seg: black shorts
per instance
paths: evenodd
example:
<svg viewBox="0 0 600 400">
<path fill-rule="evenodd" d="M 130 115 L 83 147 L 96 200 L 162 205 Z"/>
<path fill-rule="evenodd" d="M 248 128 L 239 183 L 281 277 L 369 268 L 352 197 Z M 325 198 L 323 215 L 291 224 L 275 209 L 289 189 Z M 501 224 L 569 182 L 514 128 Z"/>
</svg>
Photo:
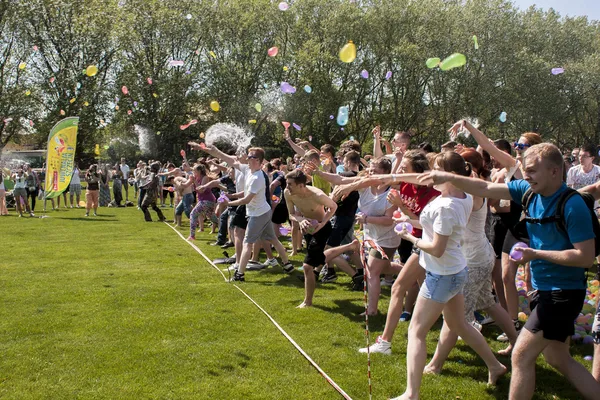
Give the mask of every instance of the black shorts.
<svg viewBox="0 0 600 400">
<path fill-rule="evenodd" d="M 241 205 L 236 208 L 231 224 L 231 226 L 240 228 L 245 230 L 247 226 L 248 222 L 246 215 L 246 209 L 245 205 Z"/>
<path fill-rule="evenodd" d="M 534 334 L 542 330 L 544 339 L 565 342 L 568 338 L 574 334 L 574 321 L 578 316 L 582 308 L 586 293 L 586 289 L 576 289 L 572 290 L 534 291 L 530 304 L 532 310 L 531 315 L 523 327 Z"/>
<path fill-rule="evenodd" d="M 403 264 L 407 262 L 413 252 L 413 243 L 407 240 L 403 239 L 402 239 L 398 248 L 398 255 L 399 253 L 401 263 Z"/>
<path fill-rule="evenodd" d="M 504 243 L 508 230 L 508 229 L 501 219 L 497 214 L 492 214 L 492 227 L 493 237 L 491 242 L 497 259 L 501 259 L 502 252 Z"/>
<path fill-rule="evenodd" d="M 278 203 L 276 207 L 274 208 L 272 218 L 272 222 L 275 224 L 281 224 L 287 221 L 289 221 L 289 214 L 287 208 L 286 201 L 281 201 L 283 202 Z"/>
<path fill-rule="evenodd" d="M 325 264 L 325 258 L 324 251 L 332 229 L 331 223 L 329 221 L 314 235 L 306 234 L 304 235 L 307 245 L 307 253 L 304 259 L 304 264 L 308 265 L 315 268 Z"/>
<path fill-rule="evenodd" d="M 505 253 L 510 254 L 512 247 L 518 242 L 523 242 L 528 244 L 529 243 L 529 239 L 517 239 L 510 230 L 507 231 L 502 247 L 502 252 Z"/>
<path fill-rule="evenodd" d="M 354 226 L 355 216 L 354 215 L 350 216 L 335 216 L 332 220 L 333 222 L 331 234 L 327 241 L 327 245 L 333 247 L 337 247 L 341 245 L 344 239 L 348 233 Z"/>
</svg>

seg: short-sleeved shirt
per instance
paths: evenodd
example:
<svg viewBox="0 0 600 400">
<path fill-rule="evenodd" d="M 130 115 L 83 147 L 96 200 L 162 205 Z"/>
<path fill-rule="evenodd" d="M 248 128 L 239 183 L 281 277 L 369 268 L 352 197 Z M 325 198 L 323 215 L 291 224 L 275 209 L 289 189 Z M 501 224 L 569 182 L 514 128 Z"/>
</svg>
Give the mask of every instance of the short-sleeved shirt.
<svg viewBox="0 0 600 400">
<path fill-rule="evenodd" d="M 564 217 L 567 234 L 561 232 L 556 223 L 540 224 L 533 224 L 527 223 L 527 228 L 530 238 L 530 245 L 532 249 L 556 251 L 573 249 L 573 243 L 579 243 L 595 237 L 589 210 L 584 201 L 580 196 L 575 195 L 570 198 L 565 205 L 565 212 Z M 553 290 L 586 289 L 585 269 L 578 267 L 569 267 L 556 264 L 543 260 L 537 259 L 530 262 L 533 288 L 544 291 Z M 551 216 L 555 214 L 560 194 L 568 189 L 565 183 L 551 196 L 534 195 L 531 199 L 528 211 L 531 218 L 541 218 Z M 523 195 L 530 187 L 529 183 L 524 180 L 515 180 L 507 184 L 513 201 L 521 205 Z"/>
<path fill-rule="evenodd" d="M 226 175 L 220 178 L 219 179 L 219 180 L 222 184 L 226 186 L 227 189 L 227 193 L 231 194 L 236 193 L 236 187 L 235 182 L 231 179 L 229 175 Z"/>
<path fill-rule="evenodd" d="M 74 185 L 81 184 L 80 175 L 80 170 L 77 168 L 76 167 L 73 171 L 73 172 L 70 183 Z"/>
<path fill-rule="evenodd" d="M 390 189 L 389 187 L 385 192 L 375 195 L 371 187 L 358 190 L 359 196 L 358 206 L 361 212 L 368 217 L 371 216 L 379 217 L 385 215 L 386 211 L 394 206 L 386 199 Z M 394 230 L 394 224 L 385 225 L 374 224 L 368 221 L 364 225 L 364 231 L 365 237 L 372 239 L 379 245 L 384 248 L 398 248 L 401 238 Z"/>
<path fill-rule="evenodd" d="M 473 197 L 467 194 L 465 198 L 447 197 L 440 196 L 433 200 L 425 206 L 420 215 L 420 222 L 422 226 L 422 237 L 424 241 L 432 242 L 436 232 L 439 235 L 448 236 L 446 248 L 441 257 L 436 257 L 424 251 L 421 251 L 419 261 L 421 266 L 430 272 L 441 275 L 452 275 L 461 271 L 467 266 L 466 261 L 461 248 L 461 244 L 472 209 L 473 205 Z"/>
<path fill-rule="evenodd" d="M 127 179 L 130 171 L 130 167 L 126 164 L 120 164 L 119 167 L 120 171 L 121 171 L 123 176 L 122 177 L 123 179 Z"/>
<path fill-rule="evenodd" d="M 244 189 L 244 195 L 246 196 L 251 193 L 255 195 L 251 201 L 246 206 L 247 215 L 250 217 L 260 216 L 271 210 L 270 204 L 266 201 L 266 181 L 262 170 L 258 170 L 253 173 L 247 165 L 241 165 L 240 169 L 244 171 L 246 177 Z"/>
</svg>

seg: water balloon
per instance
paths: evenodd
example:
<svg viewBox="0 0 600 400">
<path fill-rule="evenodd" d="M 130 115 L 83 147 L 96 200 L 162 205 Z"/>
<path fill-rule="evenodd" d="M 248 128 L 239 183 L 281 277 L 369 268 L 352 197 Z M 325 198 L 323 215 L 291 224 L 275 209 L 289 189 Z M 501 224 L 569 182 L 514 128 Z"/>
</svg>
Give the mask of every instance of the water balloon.
<svg viewBox="0 0 600 400">
<path fill-rule="evenodd" d="M 295 93 L 296 89 L 296 88 L 291 85 L 287 82 L 282 82 L 280 85 L 280 89 L 283 93 L 287 94 L 291 94 Z"/>
<path fill-rule="evenodd" d="M 225 192 L 221 192 L 221 193 L 218 199 L 217 200 L 218 203 L 222 203 L 227 200 L 228 200 L 228 198 Z"/>
<path fill-rule="evenodd" d="M 115 106 L 115 110 L 117 110 L 118 111 L 120 107 L 117 105 Z"/>
<path fill-rule="evenodd" d="M 278 6 L 279 10 L 284 11 L 288 10 L 289 8 L 289 4 L 286 2 L 280 2 Z"/>
<path fill-rule="evenodd" d="M 121 90 L 124 95 L 126 95 L 130 92 L 128 92 L 128 88 L 126 86 L 122 86 Z"/>
<path fill-rule="evenodd" d="M 132 110 L 130 108 L 127 112 L 128 115 L 131 115 L 132 114 Z"/>
<path fill-rule="evenodd" d="M 205 137 L 205 133 L 203 132 L 202 131 L 199 135 L 200 139 L 204 139 Z"/>
<path fill-rule="evenodd" d="M 304 89 L 305 92 L 310 94 L 312 92 L 312 88 L 308 85 L 306 85 L 305 84 Z"/>
<path fill-rule="evenodd" d="M 34 51 L 38 51 L 38 46 L 36 45 L 34 45 L 33 48 Z"/>
<path fill-rule="evenodd" d="M 193 121 L 192 119 L 189 123 L 182 125 L 180 125 L 180 130 L 184 130 L 188 128 L 189 126 L 197 124 L 198 121 L 195 118 Z"/>
<path fill-rule="evenodd" d="M 186 19 L 191 20 L 192 19 L 192 15 L 191 14 L 187 14 L 186 17 Z"/>
<path fill-rule="evenodd" d="M 133 104 L 134 107 L 137 107 L 138 106 L 138 102 L 136 101 L 134 101 Z"/>
<path fill-rule="evenodd" d="M 72 98 L 69 100 L 70 104 L 72 104 L 77 100 L 74 98 Z"/>
<path fill-rule="evenodd" d="M 281 121 L 281 122 L 285 129 L 288 129 L 290 125 L 290 123 L 286 121 Z"/>
<path fill-rule="evenodd" d="M 369 72 L 365 69 L 363 69 L 360 74 L 360 76 L 364 79 L 368 79 L 369 77 Z"/>
<path fill-rule="evenodd" d="M 593 356 L 591 355 L 586 355 L 588 356 L 584 356 L 584 360 L 588 361 L 592 361 L 593 360 Z"/>
<path fill-rule="evenodd" d="M 216 53 L 215 55 L 214 51 L 209 51 L 209 55 L 214 59 L 216 59 Z"/>
<path fill-rule="evenodd" d="M 26 67 L 26 63 L 24 62 L 20 62 L 22 63 L 19 63 L 18 67 L 20 70 L 24 70 Z"/>
<path fill-rule="evenodd" d="M 551 73 L 554 75 L 558 75 L 564 73 L 564 69 L 562 68 L 552 68 Z"/>
<path fill-rule="evenodd" d="M 90 65 L 86 68 L 85 73 L 88 77 L 92 77 L 96 75 L 98 73 L 98 69 L 97 66 L 93 65 Z"/>
<path fill-rule="evenodd" d="M 479 48 L 478 40 L 476 35 L 473 35 L 472 40 L 473 38 L 474 46 L 475 50 L 478 50 Z"/>
<path fill-rule="evenodd" d="M 385 74 L 385 79 L 388 80 L 392 77 L 392 71 L 387 71 L 386 76 Z"/>
<path fill-rule="evenodd" d="M 434 57 L 436 58 L 430 58 L 426 60 L 426 66 L 431 69 L 437 67 L 440 63 L 441 62 L 440 58 Z"/>
<path fill-rule="evenodd" d="M 25 95 L 28 96 L 32 93 L 31 92 L 30 90 L 26 90 Z"/>
<path fill-rule="evenodd" d="M 451 70 L 451 69 L 463 66 L 466 64 L 466 58 L 463 54 L 459 53 L 453 53 L 453 54 L 449 56 L 440 63 L 440 69 L 443 71 Z"/>
<path fill-rule="evenodd" d="M 295 123 L 292 123 L 293 128 L 297 130 L 297 131 L 301 131 L 301 126 Z"/>
<path fill-rule="evenodd" d="M 81 87 L 81 83 L 79 82 L 77 82 L 76 87 L 78 89 L 82 88 Z"/>
<path fill-rule="evenodd" d="M 333 120 L 335 118 L 334 115 L 330 115 L 329 118 L 331 120 Z"/>
<path fill-rule="evenodd" d="M 254 107 L 256 111 L 260 113 L 262 110 L 262 105 L 260 103 L 256 103 Z"/>
<path fill-rule="evenodd" d="M 64 116 L 66 114 L 64 110 L 61 109 L 60 111 L 60 115 Z"/>
<path fill-rule="evenodd" d="M 55 77 L 51 77 L 49 80 L 50 83 L 53 83 L 55 81 Z"/>
<path fill-rule="evenodd" d="M 395 210 L 393 213 L 393 217 L 396 218 L 400 218 L 402 216 L 402 212 L 398 211 L 400 210 Z"/>
<path fill-rule="evenodd" d="M 338 110 L 337 121 L 338 125 L 343 126 L 344 126 L 348 123 L 349 115 L 349 111 L 348 106 L 340 106 Z"/>
<path fill-rule="evenodd" d="M 210 107 L 214 112 L 218 112 L 220 109 L 220 104 L 215 100 L 214 100 L 210 102 Z"/>
<path fill-rule="evenodd" d="M 308 138 L 309 142 L 312 141 L 312 137 L 310 134 Z"/>
<path fill-rule="evenodd" d="M 171 60 L 169 63 L 170 66 L 179 67 L 184 65 L 184 61 L 180 60 Z"/>
<path fill-rule="evenodd" d="M 279 229 L 280 234 L 284 236 L 288 235 L 290 233 L 290 229 L 289 229 L 285 227 L 281 226 Z"/>
<path fill-rule="evenodd" d="M 402 223 L 398 223 L 394 228 L 394 230 L 398 233 L 403 232 L 401 231 L 406 230 L 407 233 L 412 233 L 413 229 L 413 225 L 408 222 L 400 222 Z"/>
<path fill-rule="evenodd" d="M 505 123 L 507 119 L 507 113 L 503 111 L 503 113 L 502 111 L 499 117 L 500 122 Z"/>
<path fill-rule="evenodd" d="M 248 123 L 251 124 L 256 124 L 257 122 L 257 120 L 255 119 L 252 119 L 248 120 Z"/>
<path fill-rule="evenodd" d="M 186 155 L 186 154 L 185 150 L 181 149 L 183 150 L 180 150 L 180 155 L 183 157 L 187 156 Z"/>
<path fill-rule="evenodd" d="M 348 43 L 343 46 L 339 53 L 339 57 L 341 61 L 346 63 L 350 63 L 354 61 L 356 57 L 356 48 L 355 44 L 351 41 L 348 42 Z"/>
<path fill-rule="evenodd" d="M 278 53 L 278 47 L 272 47 L 270 48 L 269 48 L 267 53 L 269 57 L 275 57 Z"/>
<path fill-rule="evenodd" d="M 89 102 L 86 101 L 82 104 L 86 107 L 89 106 Z"/>
<path fill-rule="evenodd" d="M 288 66 L 283 66 L 282 70 L 286 72 L 290 69 L 289 68 Z"/>
<path fill-rule="evenodd" d="M 160 96 L 156 93 L 154 93 L 152 94 L 154 98 L 158 98 Z"/>
<path fill-rule="evenodd" d="M 523 256 L 523 252 L 515 248 L 528 248 L 530 247 L 525 243 L 523 242 L 517 242 L 512 248 L 509 254 L 511 258 L 517 261 L 518 261 L 522 260 Z"/>
</svg>

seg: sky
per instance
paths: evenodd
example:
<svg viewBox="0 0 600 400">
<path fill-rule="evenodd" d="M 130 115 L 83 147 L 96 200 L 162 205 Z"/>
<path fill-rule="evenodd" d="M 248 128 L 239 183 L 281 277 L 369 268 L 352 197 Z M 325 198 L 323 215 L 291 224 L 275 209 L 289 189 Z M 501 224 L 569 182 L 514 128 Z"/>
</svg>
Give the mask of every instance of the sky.
<svg viewBox="0 0 600 400">
<path fill-rule="evenodd" d="M 600 0 L 512 0 L 520 9 L 524 10 L 535 4 L 537 8 L 541 8 L 545 10 L 552 8 L 558 12 L 562 16 L 588 16 L 588 19 L 600 20 Z"/>
</svg>

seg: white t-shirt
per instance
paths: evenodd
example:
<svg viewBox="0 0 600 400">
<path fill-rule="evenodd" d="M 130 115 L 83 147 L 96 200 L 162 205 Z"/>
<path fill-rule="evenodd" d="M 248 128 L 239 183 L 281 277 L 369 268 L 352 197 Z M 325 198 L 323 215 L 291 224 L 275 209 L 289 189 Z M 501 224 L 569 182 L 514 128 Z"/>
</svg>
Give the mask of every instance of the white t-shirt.
<svg viewBox="0 0 600 400">
<path fill-rule="evenodd" d="M 442 256 L 438 258 L 424 251 L 420 251 L 420 265 L 428 271 L 440 275 L 450 275 L 458 273 L 467 266 L 466 261 L 461 248 L 461 243 L 470 215 L 473 205 L 473 197 L 467 194 L 466 198 L 462 199 L 451 197 L 438 197 L 426 205 L 420 215 L 420 222 L 423 228 L 422 240 L 429 242 L 433 241 L 434 232 L 440 235 L 449 236 L 446 249 Z"/>
<path fill-rule="evenodd" d="M 235 180 L 236 192 L 239 193 L 244 192 L 245 180 L 245 174 L 246 173 L 241 170 L 235 169 Z"/>
<path fill-rule="evenodd" d="M 80 170 L 77 168 L 75 168 L 73 172 L 70 184 L 79 185 L 81 184 L 80 175 Z"/>
<path fill-rule="evenodd" d="M 123 179 L 127 179 L 129 175 L 130 169 L 128 165 L 126 164 L 120 164 L 120 171 L 121 171 L 123 176 L 122 177 Z"/>
<path fill-rule="evenodd" d="M 358 205 L 360 212 L 367 216 L 384 216 L 386 211 L 394 206 L 386 199 L 390 189 L 378 195 L 374 195 L 370 187 L 364 189 L 358 190 L 359 196 L 359 200 Z M 375 224 L 369 222 L 364 225 L 364 231 L 365 237 L 372 239 L 380 246 L 384 248 L 396 248 L 400 245 L 401 238 L 394 230 L 394 224 L 387 226 Z"/>
<path fill-rule="evenodd" d="M 567 185 L 572 188 L 576 190 L 595 183 L 600 179 L 600 167 L 597 165 L 593 165 L 592 169 L 587 173 L 585 173 L 581 165 L 577 165 L 570 168 L 567 174 Z"/>
<path fill-rule="evenodd" d="M 260 216 L 271 210 L 271 208 L 267 202 L 265 193 L 266 187 L 265 177 L 261 169 L 253 173 L 247 165 L 240 165 L 240 171 L 244 172 L 245 176 L 244 194 L 245 196 L 251 193 L 255 195 L 251 201 L 246 206 L 246 212 L 247 216 L 252 217 Z"/>
</svg>

